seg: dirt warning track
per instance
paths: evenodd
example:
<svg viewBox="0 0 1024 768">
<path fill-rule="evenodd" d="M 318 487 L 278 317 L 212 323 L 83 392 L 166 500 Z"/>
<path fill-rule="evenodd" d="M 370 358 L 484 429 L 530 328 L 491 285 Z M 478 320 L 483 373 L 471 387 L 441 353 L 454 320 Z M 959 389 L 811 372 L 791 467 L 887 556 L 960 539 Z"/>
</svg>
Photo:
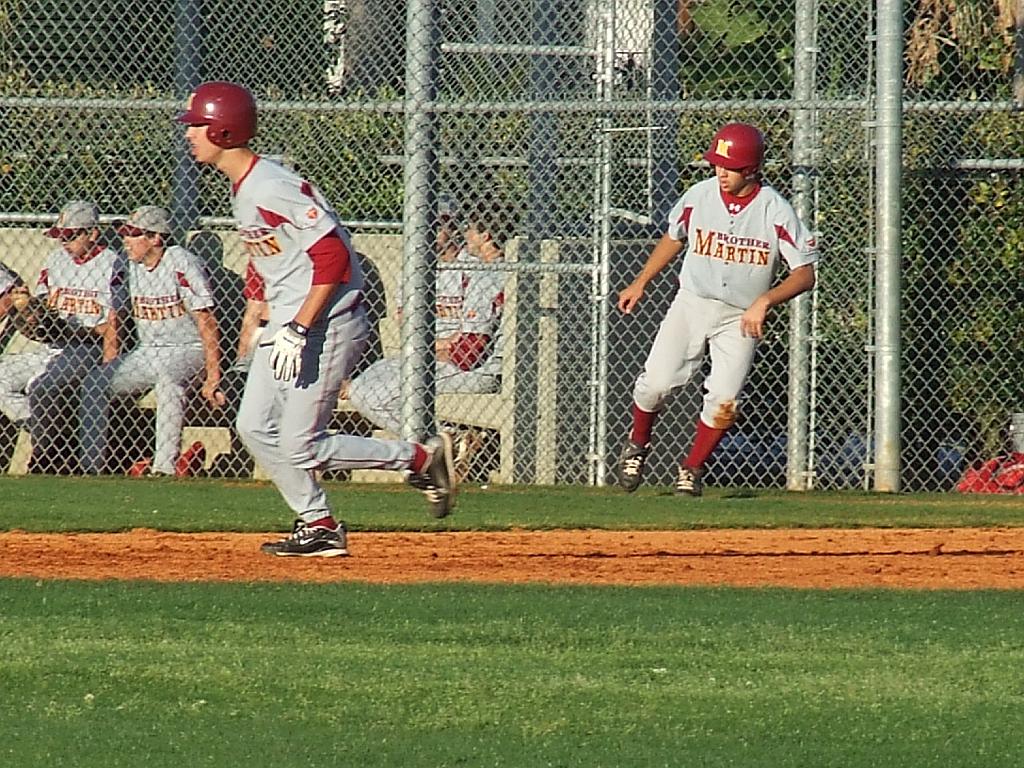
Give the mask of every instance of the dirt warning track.
<svg viewBox="0 0 1024 768">
<path fill-rule="evenodd" d="M 143 529 L 117 534 L 40 534 L 15 531 L 0 534 L 0 577 L 55 579 L 134 579 L 164 581 L 264 581 L 409 583 L 426 581 L 525 582 L 637 585 L 665 584 L 804 587 L 808 588 L 873 587 L 944 589 L 1024 588 L 1024 528 L 956 529 L 880 529 L 708 530 L 683 532 L 549 531 L 410 533 L 351 533 L 348 541 L 352 556 L 328 559 L 277 558 L 259 553 L 259 543 L 281 534 L 169 533 Z"/>
</svg>

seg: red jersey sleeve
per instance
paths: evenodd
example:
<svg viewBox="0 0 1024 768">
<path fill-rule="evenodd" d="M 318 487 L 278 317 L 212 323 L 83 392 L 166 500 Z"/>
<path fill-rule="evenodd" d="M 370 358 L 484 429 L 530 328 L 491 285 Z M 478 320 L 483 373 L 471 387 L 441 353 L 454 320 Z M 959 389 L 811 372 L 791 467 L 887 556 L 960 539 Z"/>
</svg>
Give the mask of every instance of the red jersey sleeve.
<svg viewBox="0 0 1024 768">
<path fill-rule="evenodd" d="M 347 283 L 351 279 L 351 257 L 345 243 L 336 229 L 329 234 L 323 237 L 307 250 L 313 265 L 312 285 Z"/>
</svg>

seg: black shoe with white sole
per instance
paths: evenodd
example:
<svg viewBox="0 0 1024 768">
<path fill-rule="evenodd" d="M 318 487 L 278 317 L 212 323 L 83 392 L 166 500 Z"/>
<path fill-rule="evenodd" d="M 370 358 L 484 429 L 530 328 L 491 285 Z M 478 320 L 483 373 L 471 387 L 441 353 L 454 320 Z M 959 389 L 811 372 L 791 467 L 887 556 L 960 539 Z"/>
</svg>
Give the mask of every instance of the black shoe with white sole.
<svg viewBox="0 0 1024 768">
<path fill-rule="evenodd" d="M 675 486 L 675 491 L 676 495 L 684 495 L 694 497 L 702 497 L 703 487 L 701 476 L 700 470 L 695 470 L 682 466 L 679 470 Z"/>
<path fill-rule="evenodd" d="M 432 515 L 437 518 L 445 518 L 454 507 L 457 490 L 457 483 L 454 465 L 453 442 L 449 433 L 443 432 L 427 441 L 426 447 L 431 450 L 430 458 L 422 473 L 411 472 L 406 481 L 412 486 L 423 492 L 430 504 Z"/>
<path fill-rule="evenodd" d="M 285 557 L 335 557 L 348 555 L 347 544 L 347 530 L 343 522 L 339 522 L 337 528 L 333 529 L 320 526 L 309 526 L 300 520 L 296 520 L 291 535 L 281 540 L 262 544 L 261 551 L 268 554 Z"/>
<path fill-rule="evenodd" d="M 646 462 L 650 449 L 650 444 L 640 446 L 629 439 L 624 446 L 620 457 L 619 468 L 619 484 L 626 492 L 631 493 L 637 490 L 642 480 Z"/>
</svg>

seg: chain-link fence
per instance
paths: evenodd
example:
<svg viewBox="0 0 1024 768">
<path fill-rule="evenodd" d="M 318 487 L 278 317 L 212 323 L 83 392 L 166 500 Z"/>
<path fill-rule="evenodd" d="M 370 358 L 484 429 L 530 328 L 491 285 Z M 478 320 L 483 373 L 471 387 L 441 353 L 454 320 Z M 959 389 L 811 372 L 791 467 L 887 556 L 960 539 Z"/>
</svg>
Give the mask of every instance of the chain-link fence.
<svg viewBox="0 0 1024 768">
<path fill-rule="evenodd" d="M 107 243 L 127 271 L 129 252 L 117 224 L 141 205 L 163 205 L 173 215 L 168 239 L 187 248 L 211 283 L 227 404 L 218 409 L 203 403 L 203 303 L 193 279 L 171 314 L 194 321 L 183 338 L 191 351 L 175 386 L 166 386 L 170 362 L 99 397 L 93 368 L 105 353 L 102 334 L 94 332 L 74 359 L 6 324 L 0 370 L 3 465 L 13 471 L 169 469 L 157 436 L 172 429 L 176 448 L 203 442 L 204 454 L 177 459 L 183 470 L 231 476 L 255 471 L 231 426 L 244 374 L 243 334 L 245 257 L 233 230 L 224 178 L 192 161 L 174 117 L 198 82 L 220 78 L 244 83 L 259 99 L 260 123 L 254 148 L 299 170 L 322 190 L 350 229 L 369 275 L 367 297 L 375 334 L 353 385 L 387 381 L 391 399 L 340 396 L 333 427 L 366 434 L 418 429 L 401 407 L 403 347 L 402 294 L 410 266 L 424 269 L 437 299 L 436 338 L 466 332 L 470 287 L 487 284 L 490 323 L 474 327 L 490 340 L 466 366 L 480 374 L 455 384 L 437 376 L 436 419 L 459 434 L 469 480 L 533 483 L 609 483 L 629 424 L 632 387 L 675 288 L 676 264 L 665 270 L 632 316 L 619 314 L 615 297 L 640 269 L 680 192 L 711 172 L 700 158 L 717 126 L 734 119 L 756 123 L 769 139 L 765 174 L 818 234 L 823 253 L 814 292 L 774 311 L 744 394 L 741 419 L 713 455 L 707 482 L 757 486 L 870 487 L 876 447 L 876 228 L 880 215 L 876 173 L 878 23 L 872 3 L 690 0 L 254 0 L 250 3 L 108 0 L 76 6 L 44 0 L 10 0 L 0 5 L 0 259 L 15 275 L 68 313 L 105 293 L 99 282 L 76 286 L 76 268 L 94 249 L 91 227 L 57 225 L 73 245 L 45 235 L 68 200 L 92 201 L 100 211 L 95 243 Z M 1024 411 L 1024 191 L 1015 84 L 1020 74 L 1012 3 L 921 1 L 904 9 L 903 167 L 900 178 L 902 271 L 900 430 L 903 488 L 949 489 L 969 463 L 1006 451 L 1011 413 Z M 657 427 L 647 477 L 668 483 L 690 442 L 701 396 L 699 377 L 670 401 Z M 163 346 L 142 337 L 138 296 L 124 313 L 122 356 Z M 502 257 L 483 259 L 466 236 L 471 214 L 503 247 Z M 96 411 L 108 397 L 105 449 L 96 465 Z M 432 247 L 410 259 L 410 234 Z M 447 256 L 438 234 L 457 246 Z"/>
</svg>

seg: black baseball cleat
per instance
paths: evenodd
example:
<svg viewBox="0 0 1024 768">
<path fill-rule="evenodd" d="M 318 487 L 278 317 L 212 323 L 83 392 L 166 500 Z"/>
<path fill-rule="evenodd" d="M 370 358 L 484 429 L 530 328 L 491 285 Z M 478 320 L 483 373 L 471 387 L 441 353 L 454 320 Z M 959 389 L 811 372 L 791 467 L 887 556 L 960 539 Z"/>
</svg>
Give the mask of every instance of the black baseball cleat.
<svg viewBox="0 0 1024 768">
<path fill-rule="evenodd" d="M 415 488 L 423 492 L 431 506 L 431 514 L 437 518 L 445 518 L 454 507 L 457 490 L 457 481 L 454 465 L 453 444 L 450 434 L 443 432 L 429 439 L 425 445 L 431 452 L 428 462 L 421 473 L 411 472 L 406 481 Z"/>
<path fill-rule="evenodd" d="M 620 455 L 619 472 L 619 484 L 626 492 L 631 493 L 637 490 L 642 480 L 646 460 L 650 450 L 650 444 L 641 446 L 628 439 Z"/>
<path fill-rule="evenodd" d="M 675 494 L 696 497 L 702 496 L 703 489 L 703 485 L 701 477 L 702 473 L 700 470 L 693 470 L 684 466 L 680 466 L 675 486 Z"/>
<path fill-rule="evenodd" d="M 261 552 L 284 557 L 335 557 L 348 555 L 347 544 L 347 530 L 343 522 L 339 522 L 337 528 L 332 529 L 320 526 L 311 527 L 301 520 L 295 520 L 291 535 L 276 542 L 267 542 L 261 545 Z"/>
</svg>

